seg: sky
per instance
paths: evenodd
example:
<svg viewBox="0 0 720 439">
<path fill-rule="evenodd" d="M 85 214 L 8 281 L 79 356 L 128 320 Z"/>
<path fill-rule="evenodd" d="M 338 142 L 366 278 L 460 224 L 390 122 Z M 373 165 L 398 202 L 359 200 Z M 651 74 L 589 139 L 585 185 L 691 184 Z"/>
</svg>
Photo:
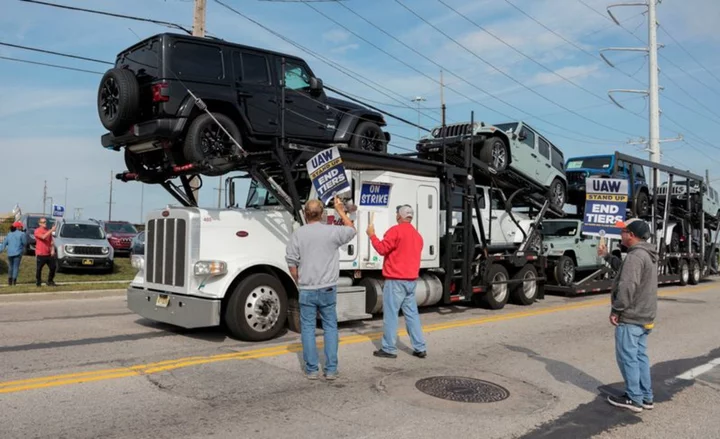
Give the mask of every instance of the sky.
<svg viewBox="0 0 720 439">
<path fill-rule="evenodd" d="M 646 146 L 628 143 L 648 136 L 648 99 L 642 94 L 615 94 L 623 109 L 608 100 L 608 89 L 647 89 L 648 78 L 647 55 L 641 52 L 604 52 L 616 67 L 609 66 L 597 54 L 607 47 L 644 47 L 647 43 L 647 18 L 637 6 L 613 9 L 622 26 L 613 23 L 605 12 L 610 0 L 367 0 L 321 1 L 222 0 L 227 4 L 287 38 L 283 40 L 212 1 L 208 0 L 206 23 L 208 34 L 230 41 L 302 56 L 324 83 L 366 100 L 373 105 L 429 128 L 440 124 L 440 73 L 443 69 L 448 122 L 469 121 L 472 110 L 476 119 L 490 124 L 523 119 L 563 150 L 565 157 L 619 151 L 647 159 Z M 124 170 L 123 154 L 102 149 L 100 138 L 105 132 L 98 118 L 95 100 L 101 74 L 62 70 L 0 59 L 0 214 L 19 204 L 24 212 L 42 212 L 44 183 L 53 203 L 65 204 L 69 217 L 82 208 L 82 218 L 108 219 L 111 174 Z M 661 137 L 669 139 L 684 134 L 684 141 L 661 143 L 662 163 L 720 179 L 715 133 L 720 127 L 720 33 L 716 29 L 720 6 L 716 0 L 665 0 L 658 6 L 660 83 Z M 117 53 L 141 39 L 169 30 L 159 25 L 59 9 L 15 0 L 1 0 L 0 42 L 113 61 Z M 191 29 L 194 3 L 188 0 L 48 0 L 60 4 L 174 22 Z M 177 202 L 159 186 L 112 182 L 112 219 L 141 222 L 141 214 Z M 0 46 L 0 55 L 103 73 L 110 66 Z M 413 151 L 419 129 L 388 117 L 393 152 Z M 199 205 L 217 207 L 219 178 L 205 177 Z M 321 60 L 289 43 L 287 39 L 321 55 Z"/>
</svg>

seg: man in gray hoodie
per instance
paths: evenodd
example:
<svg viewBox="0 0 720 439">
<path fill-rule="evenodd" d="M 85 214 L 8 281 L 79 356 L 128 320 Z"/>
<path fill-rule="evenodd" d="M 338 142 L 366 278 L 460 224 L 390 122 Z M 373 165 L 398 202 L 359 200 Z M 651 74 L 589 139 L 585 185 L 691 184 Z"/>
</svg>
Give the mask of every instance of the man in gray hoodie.
<svg viewBox="0 0 720 439">
<path fill-rule="evenodd" d="M 616 358 L 626 386 L 626 393 L 621 396 L 609 396 L 607 400 L 610 404 L 637 412 L 653 408 L 653 396 L 649 360 L 647 354 L 647 337 L 653 328 L 657 309 L 658 255 L 653 244 L 646 242 L 651 234 L 648 224 L 642 220 L 635 218 L 616 224 L 621 229 L 622 245 L 628 249 L 624 260 L 620 265 L 617 257 L 609 256 L 604 246 L 599 246 L 598 255 L 607 258 L 612 258 L 611 265 L 619 265 L 619 271 L 615 279 L 612 291 L 612 308 L 610 316 L 610 323 L 615 326 Z"/>
</svg>

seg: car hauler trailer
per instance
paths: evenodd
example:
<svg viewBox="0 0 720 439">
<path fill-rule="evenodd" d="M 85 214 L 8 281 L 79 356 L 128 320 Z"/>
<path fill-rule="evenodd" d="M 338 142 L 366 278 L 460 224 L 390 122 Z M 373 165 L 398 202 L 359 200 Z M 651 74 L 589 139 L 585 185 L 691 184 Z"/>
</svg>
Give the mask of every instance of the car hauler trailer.
<svg viewBox="0 0 720 439">
<path fill-rule="evenodd" d="M 294 228 L 303 222 L 302 204 L 311 191 L 304 163 L 326 146 L 287 140 L 277 142 L 269 151 L 246 155 L 236 160 L 234 170 L 252 179 L 254 187 L 265 191 L 277 207 L 236 209 L 235 203 L 235 179 L 226 180 L 228 209 L 203 209 L 197 207 L 189 182 L 190 176 L 200 174 L 202 164 L 170 167 L 154 175 L 145 174 L 143 182 L 160 184 L 183 205 L 151 212 L 147 217 L 145 257 L 133 260 L 139 272 L 128 288 L 128 308 L 146 318 L 188 328 L 215 326 L 224 323 L 232 334 L 241 339 L 255 341 L 271 339 L 279 333 L 287 320 L 291 330 L 299 331 L 298 292 L 284 259 L 285 247 Z M 538 203 L 532 193 L 522 186 L 507 200 L 504 212 L 517 227 L 516 231 L 523 237 L 511 243 L 495 244 L 487 230 L 494 223 L 484 218 L 497 214 L 483 198 L 502 175 L 472 155 L 473 135 L 468 135 L 460 152 L 463 166 L 405 156 L 341 148 L 342 163 L 355 184 L 350 197 L 357 202 L 364 184 L 391 183 L 393 187 L 386 207 L 374 210 L 377 233 L 381 234 L 394 222 L 394 204 L 416 203 L 416 225 L 424 236 L 423 262 L 416 296 L 420 306 L 470 302 L 499 310 L 511 299 L 527 306 L 543 297 L 545 261 L 530 244 L 537 241 L 539 222 L 547 215 L 558 215 L 548 207 L 550 202 Z M 338 316 L 340 321 L 363 319 L 382 311 L 382 258 L 373 251 L 365 232 L 370 211 L 359 204 L 354 216 L 358 234 L 355 241 L 341 250 L 341 275 L 338 291 Z M 525 228 L 513 215 L 512 203 L 516 200 L 532 203 L 539 211 Z M 137 180 L 138 175 L 126 171 L 116 177 L 124 181 Z M 478 181 L 477 175 L 485 176 L 484 181 Z M 180 180 L 180 186 L 171 181 L 176 178 Z"/>
<path fill-rule="evenodd" d="M 718 242 L 717 224 L 706 224 L 702 206 L 703 197 L 686 197 L 683 204 L 673 201 L 673 192 L 658 194 L 660 176 L 667 180 L 668 187 L 673 187 L 673 181 L 679 178 L 684 178 L 689 190 L 689 186 L 702 182 L 703 178 L 687 171 L 637 158 L 616 151 L 612 163 L 615 168 L 623 164 L 631 169 L 648 168 L 654 176 L 651 189 L 651 204 L 648 215 L 641 218 L 649 222 L 651 233 L 650 242 L 656 245 L 659 254 L 658 271 L 659 269 L 658 284 L 678 283 L 681 285 L 696 284 L 705 277 L 717 273 L 717 266 L 713 259 L 717 260 Z M 550 276 L 545 291 L 569 295 L 609 291 L 613 284 L 616 273 L 608 263 L 601 263 L 597 270 L 569 285 L 557 285 Z M 574 183 L 583 187 L 588 174 L 579 174 L 572 177 Z M 638 188 L 635 172 L 629 172 L 629 188 Z M 585 197 L 575 197 L 571 195 L 570 199 L 578 203 L 577 208 L 581 212 Z M 607 175 L 620 175 L 623 170 L 615 169 Z M 570 216 L 581 221 L 584 217 L 580 215 Z M 617 249 L 612 253 L 622 257 L 621 251 Z M 635 191 L 635 198 L 642 196 L 640 191 Z M 633 199 L 630 204 L 636 205 L 639 200 Z M 692 213 L 700 212 L 699 216 Z"/>
</svg>

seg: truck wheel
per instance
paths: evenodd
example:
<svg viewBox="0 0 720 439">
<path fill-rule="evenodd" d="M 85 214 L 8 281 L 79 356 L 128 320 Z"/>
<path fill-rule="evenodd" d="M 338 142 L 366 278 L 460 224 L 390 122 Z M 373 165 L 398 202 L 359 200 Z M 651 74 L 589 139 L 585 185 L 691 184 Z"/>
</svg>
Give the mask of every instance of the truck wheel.
<svg viewBox="0 0 720 439">
<path fill-rule="evenodd" d="M 537 270 L 533 265 L 527 263 L 519 272 L 513 276 L 513 279 L 523 280 L 523 282 L 511 286 L 511 296 L 514 303 L 521 305 L 530 305 L 535 302 L 538 293 Z"/>
<path fill-rule="evenodd" d="M 689 266 L 689 276 L 688 283 L 691 285 L 696 285 L 700 282 L 701 276 L 700 263 L 695 259 L 691 259 Z"/>
<path fill-rule="evenodd" d="M 554 272 L 554 277 L 558 285 L 563 286 L 571 286 L 575 278 L 576 271 L 576 267 L 574 262 L 572 258 L 566 255 L 560 257 L 555 265 Z"/>
<path fill-rule="evenodd" d="M 349 143 L 349 148 L 384 153 L 387 151 L 387 141 L 384 133 L 380 127 L 374 122 L 365 121 L 360 123 L 356 128 Z"/>
<path fill-rule="evenodd" d="M 200 163 L 205 162 L 212 165 L 212 170 L 203 173 L 212 176 L 224 174 L 233 168 L 229 157 L 238 156 L 240 152 L 235 144 L 208 113 L 204 113 L 194 119 L 190 125 L 185 140 L 183 148 L 183 155 L 189 163 Z M 242 140 L 241 134 L 236 124 L 226 115 L 219 113 L 212 113 L 213 117 L 240 143 Z"/>
<path fill-rule="evenodd" d="M 555 179 L 551 184 L 548 191 L 548 199 L 553 207 L 561 211 L 566 201 L 566 190 L 565 186 L 561 180 Z"/>
<path fill-rule="evenodd" d="M 97 95 L 97 107 L 100 120 L 103 126 L 114 134 L 125 133 L 136 119 L 140 104 L 140 91 L 137 79 L 132 71 L 126 69 L 112 68 L 105 73 L 100 83 Z"/>
<path fill-rule="evenodd" d="M 502 265 L 496 264 L 492 264 L 488 272 L 487 280 L 488 288 L 484 295 L 480 296 L 479 303 L 484 306 L 494 310 L 502 309 L 508 301 L 509 297 L 509 284 L 503 283 L 493 285 L 492 282 L 507 282 L 509 278 L 507 270 Z M 478 302 L 477 296 L 472 296 L 476 303 Z"/>
<path fill-rule="evenodd" d="M 497 137 L 493 137 L 485 140 L 480 152 L 479 157 L 481 161 L 487 164 L 498 172 L 503 171 L 509 166 L 509 154 L 508 149 L 503 140 Z"/>
<path fill-rule="evenodd" d="M 640 192 L 637 196 L 634 203 L 633 210 L 638 217 L 644 217 L 650 214 L 650 206 L 649 197 L 646 192 Z"/>
<path fill-rule="evenodd" d="M 678 264 L 679 282 L 682 287 L 688 284 L 690 276 L 690 272 L 688 264 L 686 260 L 681 259 Z"/>
<path fill-rule="evenodd" d="M 285 290 L 281 282 L 276 278 L 268 274 L 260 273 L 251 275 L 238 284 L 228 302 L 224 314 L 224 319 L 228 329 L 232 335 L 241 340 L 248 341 L 263 341 L 271 339 L 278 335 L 283 328 L 287 317 L 287 298 Z"/>
</svg>

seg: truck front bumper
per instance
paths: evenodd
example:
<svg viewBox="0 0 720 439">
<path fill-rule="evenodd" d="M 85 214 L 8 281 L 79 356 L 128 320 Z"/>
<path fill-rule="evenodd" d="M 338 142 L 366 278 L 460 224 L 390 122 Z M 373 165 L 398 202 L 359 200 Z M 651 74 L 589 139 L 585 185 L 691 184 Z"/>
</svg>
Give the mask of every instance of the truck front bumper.
<svg viewBox="0 0 720 439">
<path fill-rule="evenodd" d="M 166 292 L 159 292 L 131 286 L 127 289 L 127 305 L 130 310 L 150 320 L 166 323 L 185 328 L 196 328 L 216 326 L 220 325 L 221 300 L 189 296 Z"/>
</svg>

